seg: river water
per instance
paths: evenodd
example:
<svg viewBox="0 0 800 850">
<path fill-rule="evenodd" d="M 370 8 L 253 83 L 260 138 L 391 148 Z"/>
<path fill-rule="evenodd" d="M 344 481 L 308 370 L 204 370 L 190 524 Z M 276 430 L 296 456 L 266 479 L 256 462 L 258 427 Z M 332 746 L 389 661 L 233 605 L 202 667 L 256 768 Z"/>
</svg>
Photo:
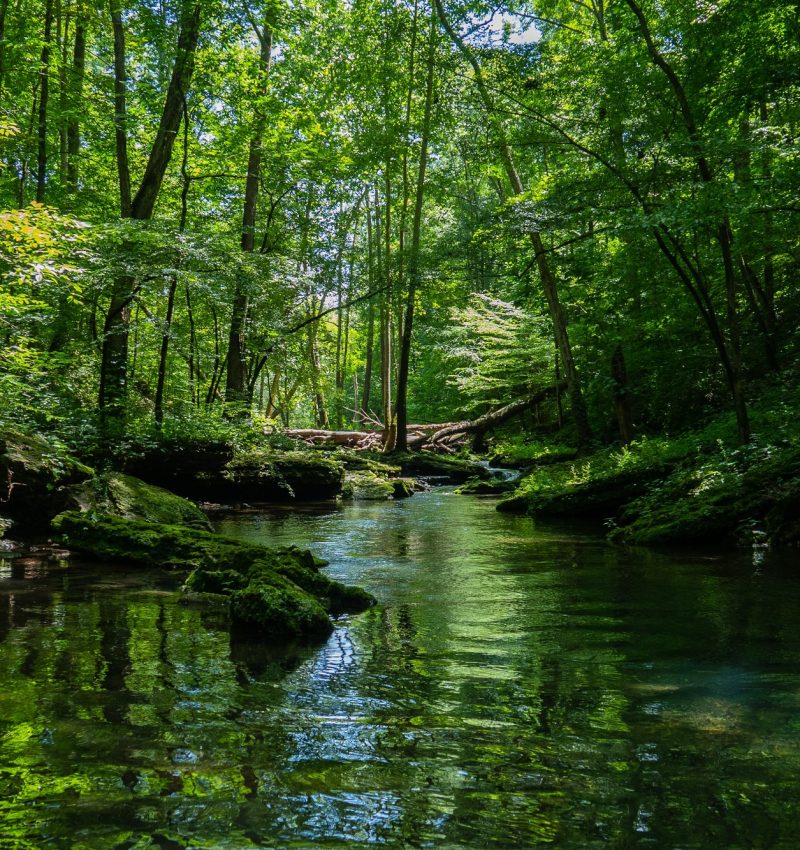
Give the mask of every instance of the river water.
<svg viewBox="0 0 800 850">
<path fill-rule="evenodd" d="M 493 499 L 457 496 L 445 487 L 402 501 L 238 514 L 219 521 L 220 531 L 245 540 L 308 546 L 331 561 L 329 575 L 368 587 L 382 602 L 366 614 L 341 619 L 324 647 L 281 650 L 257 645 L 231 645 L 223 623 L 207 612 L 177 603 L 155 574 L 28 557 L 0 562 L 0 849 L 78 848 L 244 850 L 248 848 L 558 848 L 562 850 L 649 848 L 786 848 L 800 847 L 800 584 L 795 553 L 664 554 L 611 547 L 596 533 L 496 513 Z"/>
</svg>

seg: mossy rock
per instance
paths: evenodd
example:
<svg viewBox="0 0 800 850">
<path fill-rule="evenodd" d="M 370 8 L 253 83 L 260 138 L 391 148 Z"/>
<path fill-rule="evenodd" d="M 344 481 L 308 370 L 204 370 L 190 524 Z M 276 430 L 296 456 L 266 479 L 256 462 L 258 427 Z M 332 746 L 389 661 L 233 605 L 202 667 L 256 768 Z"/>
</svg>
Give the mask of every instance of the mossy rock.
<svg viewBox="0 0 800 850">
<path fill-rule="evenodd" d="M 394 494 L 394 485 L 386 479 L 378 476 L 371 472 L 346 473 L 343 497 L 347 499 L 358 500 L 373 500 L 377 501 L 390 499 Z"/>
<path fill-rule="evenodd" d="M 93 470 L 70 455 L 63 446 L 42 436 L 7 430 L 0 437 L 0 479 L 3 483 L 0 506 L 5 514 L 15 521 L 16 528 L 23 533 L 40 531 L 48 527 L 52 517 L 69 507 L 69 486 L 85 480 L 93 474 Z"/>
<path fill-rule="evenodd" d="M 486 480 L 473 477 L 457 488 L 455 492 L 459 494 L 474 495 L 497 495 L 509 492 L 515 490 L 515 484 L 509 481 L 497 478 Z"/>
<path fill-rule="evenodd" d="M 373 452 L 359 451 L 348 449 L 338 449 L 332 456 L 348 471 L 362 471 L 371 472 L 380 477 L 390 478 L 399 475 L 401 471 L 401 466 L 385 462 L 382 455 L 377 455 Z"/>
<path fill-rule="evenodd" d="M 269 578 L 257 583 L 253 582 L 232 593 L 230 597 L 230 608 L 232 620 L 238 629 L 270 636 L 293 636 L 325 637 L 332 632 L 333 626 L 325 610 L 318 600 L 299 589 L 290 582 L 274 573 Z"/>
<path fill-rule="evenodd" d="M 211 531 L 211 526 L 207 518 L 195 504 L 162 488 L 147 484 L 139 479 L 120 473 L 113 472 L 100 475 L 74 486 L 70 490 L 75 507 L 84 512 L 102 513 L 128 519 L 187 526 Z"/>
<path fill-rule="evenodd" d="M 309 552 L 293 547 L 276 549 L 242 542 L 204 531 L 173 525 L 126 520 L 111 516 L 93 516 L 76 512 L 65 512 L 54 519 L 53 526 L 64 545 L 96 557 L 190 572 L 185 584 L 187 591 L 223 596 L 229 600 L 231 620 L 237 629 L 253 631 L 262 636 L 276 635 L 318 637 L 329 633 L 332 627 L 327 614 L 362 611 L 375 603 L 375 598 L 362 589 L 332 581 L 318 570 L 325 563 Z"/>
<path fill-rule="evenodd" d="M 503 499 L 497 503 L 496 510 L 503 513 L 520 514 L 527 514 L 529 507 L 529 502 L 526 494 L 515 493 L 510 496 Z"/>
<path fill-rule="evenodd" d="M 129 464 L 127 471 L 147 481 L 193 499 L 217 502 L 254 502 L 321 501 L 334 499 L 341 493 L 344 480 L 344 467 L 333 457 L 314 451 L 287 451 L 267 448 L 234 454 L 232 449 L 216 443 L 183 445 L 165 442 Z"/>
<path fill-rule="evenodd" d="M 402 499 L 410 497 L 418 490 L 419 485 L 416 479 L 404 477 L 390 479 L 388 483 L 392 485 L 394 499 Z"/>
</svg>

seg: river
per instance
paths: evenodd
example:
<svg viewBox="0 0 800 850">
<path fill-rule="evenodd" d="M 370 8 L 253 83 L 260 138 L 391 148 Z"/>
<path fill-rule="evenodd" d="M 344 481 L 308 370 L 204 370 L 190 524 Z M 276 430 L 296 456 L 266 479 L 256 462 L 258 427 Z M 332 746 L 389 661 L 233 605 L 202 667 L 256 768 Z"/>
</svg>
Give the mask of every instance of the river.
<svg viewBox="0 0 800 850">
<path fill-rule="evenodd" d="M 157 574 L 29 556 L 0 560 L 0 849 L 249 850 L 253 848 L 440 848 L 444 850 L 551 848 L 792 849 L 800 846 L 800 590 L 796 553 L 662 553 L 613 547 L 594 531 L 496 513 L 493 499 L 458 496 L 445 487 L 405 500 L 241 513 L 220 519 L 218 530 L 244 540 L 306 546 L 328 559 L 330 576 L 367 587 L 382 603 L 365 614 L 340 619 L 328 643 L 316 648 L 230 644 L 224 623 L 201 609 L 179 604 Z"/>
</svg>

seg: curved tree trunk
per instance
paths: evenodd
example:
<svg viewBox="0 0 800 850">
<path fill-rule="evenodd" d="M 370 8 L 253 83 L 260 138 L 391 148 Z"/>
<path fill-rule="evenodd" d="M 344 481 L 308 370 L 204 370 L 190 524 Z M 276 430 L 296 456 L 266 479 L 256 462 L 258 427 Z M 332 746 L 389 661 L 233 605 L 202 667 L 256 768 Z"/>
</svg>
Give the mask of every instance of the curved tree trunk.
<svg viewBox="0 0 800 850">
<path fill-rule="evenodd" d="M 579 443 L 584 448 L 592 442 L 592 434 L 578 373 L 572 353 L 566 318 L 560 302 L 557 282 L 550 265 L 540 232 L 534 229 L 529 235 L 534 251 L 535 260 L 554 330 L 558 350 L 560 355 Z M 448 21 L 444 13 L 441 0 L 434 0 L 440 21 L 451 40 L 472 67 L 477 88 L 487 114 L 491 131 L 498 148 L 501 159 L 514 195 L 523 194 L 524 188 L 502 123 L 498 117 L 494 103 L 484 80 L 481 66 L 474 54 Z"/>
</svg>

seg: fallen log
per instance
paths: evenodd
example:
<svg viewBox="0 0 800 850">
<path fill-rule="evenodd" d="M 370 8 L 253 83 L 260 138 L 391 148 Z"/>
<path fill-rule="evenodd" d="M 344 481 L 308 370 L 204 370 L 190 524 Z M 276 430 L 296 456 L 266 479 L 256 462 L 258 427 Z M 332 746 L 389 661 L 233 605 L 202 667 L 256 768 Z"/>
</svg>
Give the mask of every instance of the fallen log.
<svg viewBox="0 0 800 850">
<path fill-rule="evenodd" d="M 563 383 L 548 387 L 533 395 L 508 404 L 487 413 L 473 420 L 465 420 L 459 422 L 409 425 L 407 432 L 407 445 L 409 449 L 418 449 L 426 447 L 439 451 L 453 451 L 450 444 L 469 434 L 480 435 L 549 397 L 564 388 L 567 384 Z M 312 445 L 324 444 L 343 446 L 359 449 L 378 448 L 382 445 L 384 432 L 380 429 L 365 431 L 338 431 L 310 428 L 286 429 L 283 433 L 288 437 L 303 440 Z"/>
<path fill-rule="evenodd" d="M 498 409 L 489 412 L 474 420 L 468 420 L 449 424 L 430 435 L 430 442 L 434 444 L 451 435 L 482 432 L 494 427 L 544 400 L 551 395 L 564 388 L 567 384 L 563 381 L 561 384 L 548 387 L 529 397 L 508 404 Z"/>
</svg>

